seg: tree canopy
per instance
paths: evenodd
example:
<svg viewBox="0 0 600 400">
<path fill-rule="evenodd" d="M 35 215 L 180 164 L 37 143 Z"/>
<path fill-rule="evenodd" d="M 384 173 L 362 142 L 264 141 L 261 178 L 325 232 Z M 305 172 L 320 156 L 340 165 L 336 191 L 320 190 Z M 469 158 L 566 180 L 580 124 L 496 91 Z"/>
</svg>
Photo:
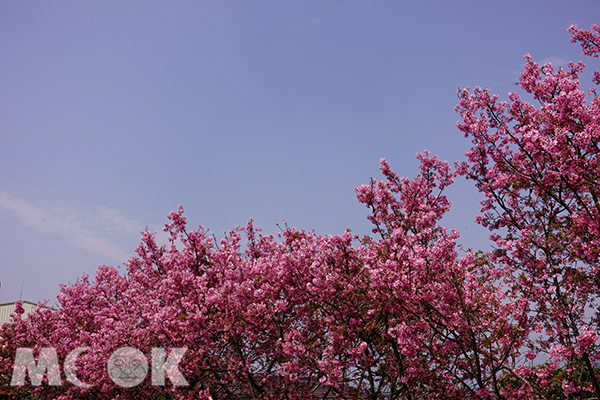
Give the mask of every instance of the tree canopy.
<svg viewBox="0 0 600 400">
<path fill-rule="evenodd" d="M 100 266 L 94 278 L 84 276 L 74 284 L 61 286 L 58 310 L 41 309 L 25 318 L 19 306 L 11 322 L 0 327 L 0 380 L 8 388 L 18 348 L 31 348 L 37 358 L 42 348 L 54 348 L 62 364 L 73 349 L 88 348 L 76 357 L 76 377 L 86 385 L 50 385 L 47 376 L 39 387 L 29 384 L 14 389 L 48 398 L 168 398 L 257 399 L 360 398 L 377 399 L 474 398 L 491 399 L 600 398 L 599 349 L 598 345 L 600 277 L 600 101 L 594 89 L 582 91 L 579 79 L 584 63 L 569 63 L 567 68 L 539 65 L 527 54 L 519 82 L 530 103 L 514 92 L 503 102 L 487 88 L 461 88 L 456 109 L 461 119 L 457 126 L 471 142 L 464 161 L 451 165 L 426 151 L 418 154 L 419 173 L 412 179 L 397 176 L 385 159 L 381 160 L 382 177 L 356 188 L 357 200 L 368 207 L 374 235 L 361 237 L 350 232 L 325 237 L 284 225 L 278 236 L 263 235 L 251 220 L 217 240 L 202 227 L 189 229 L 182 207 L 168 216 L 169 245 L 158 246 L 155 235 L 146 231 L 124 274 L 112 266 Z M 129 389 L 115 384 L 105 367 L 112 353 L 127 345 L 149 356 L 155 348 L 187 350 L 178 365 L 186 385 L 157 384 L 149 378 Z M 441 219 L 451 206 L 443 191 L 461 175 L 472 181 L 484 196 L 478 222 L 492 231 L 493 251 L 463 251 L 457 246 L 458 231 L 441 226 Z M 572 41 L 580 43 L 586 56 L 600 55 L 600 27 L 593 25 L 589 31 L 571 25 Z M 594 72 L 593 82 L 600 85 L 600 73 Z"/>
</svg>

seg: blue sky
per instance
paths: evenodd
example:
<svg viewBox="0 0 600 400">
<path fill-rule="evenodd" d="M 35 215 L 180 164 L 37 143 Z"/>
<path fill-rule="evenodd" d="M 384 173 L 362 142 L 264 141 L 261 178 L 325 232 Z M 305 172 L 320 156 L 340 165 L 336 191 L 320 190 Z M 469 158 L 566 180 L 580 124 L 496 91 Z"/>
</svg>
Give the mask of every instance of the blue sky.
<svg viewBox="0 0 600 400">
<path fill-rule="evenodd" d="M 359 1 L 81 1 L 44 2 L 23 0 L 0 2 L 0 302 L 22 299 L 55 301 L 59 283 L 75 282 L 84 272 L 92 275 L 99 264 L 120 265 L 133 254 L 142 230 L 160 231 L 168 213 L 182 203 L 192 227 L 201 224 L 218 236 L 251 218 L 268 233 L 278 232 L 277 224 L 286 219 L 290 225 L 324 234 L 338 234 L 349 228 L 358 233 L 369 233 L 366 208 L 356 202 L 353 188 L 379 176 L 379 159 L 385 156 L 399 175 L 415 176 L 417 164 L 414 153 L 427 149 L 450 161 L 461 159 L 469 143 L 455 127 L 458 117 L 454 111 L 459 86 L 485 86 L 504 97 L 514 89 L 527 51 L 538 61 L 559 64 L 584 58 L 578 45 L 569 44 L 568 26 L 573 23 L 586 28 L 600 22 L 598 1 Z M 465 246 L 486 247 L 487 232 L 473 224 L 480 196 L 470 184 L 460 181 L 447 192 L 454 208 L 444 223 L 461 231 Z M 588 71 L 600 69 L 597 60 L 587 58 Z"/>
</svg>

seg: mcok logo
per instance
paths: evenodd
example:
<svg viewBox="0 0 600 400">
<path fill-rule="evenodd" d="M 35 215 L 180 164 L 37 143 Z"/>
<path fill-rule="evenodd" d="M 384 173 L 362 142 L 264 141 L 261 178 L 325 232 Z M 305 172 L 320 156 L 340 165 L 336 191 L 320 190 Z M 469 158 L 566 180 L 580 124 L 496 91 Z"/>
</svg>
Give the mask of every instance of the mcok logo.
<svg viewBox="0 0 600 400">
<path fill-rule="evenodd" d="M 106 369 L 111 380 L 119 386 L 127 388 L 135 387 L 144 381 L 151 368 L 151 384 L 155 386 L 164 386 L 167 376 L 174 386 L 187 386 L 188 383 L 180 371 L 178 365 L 188 348 L 173 348 L 167 357 L 165 348 L 151 348 L 151 364 L 150 369 L 145 354 L 134 347 L 122 347 L 112 353 L 106 364 Z M 41 348 L 36 362 L 32 348 L 17 348 L 11 381 L 12 386 L 23 386 L 28 373 L 32 386 L 40 386 L 46 374 L 50 386 L 60 386 L 62 382 L 56 348 Z M 68 382 L 78 387 L 85 388 L 93 387 L 93 384 L 81 381 L 76 374 L 77 369 L 76 362 L 80 354 L 92 348 L 86 347 L 78 347 L 70 352 L 65 359 L 63 366 L 64 374 Z"/>
</svg>

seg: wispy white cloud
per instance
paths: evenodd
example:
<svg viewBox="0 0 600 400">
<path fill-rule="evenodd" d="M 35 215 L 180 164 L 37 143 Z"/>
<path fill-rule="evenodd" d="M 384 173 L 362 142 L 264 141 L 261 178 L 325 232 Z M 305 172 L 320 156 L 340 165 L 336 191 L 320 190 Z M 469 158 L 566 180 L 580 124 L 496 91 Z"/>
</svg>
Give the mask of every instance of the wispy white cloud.
<svg viewBox="0 0 600 400">
<path fill-rule="evenodd" d="M 71 245 L 119 263 L 125 262 L 132 254 L 123 250 L 115 241 L 129 241 L 139 236 L 139 232 L 145 227 L 140 222 L 125 216 L 118 211 L 104 206 L 74 207 L 68 205 L 37 202 L 32 202 L 4 191 L 0 191 L 0 208 L 12 213 L 23 226 L 44 234 L 63 237 Z"/>
</svg>

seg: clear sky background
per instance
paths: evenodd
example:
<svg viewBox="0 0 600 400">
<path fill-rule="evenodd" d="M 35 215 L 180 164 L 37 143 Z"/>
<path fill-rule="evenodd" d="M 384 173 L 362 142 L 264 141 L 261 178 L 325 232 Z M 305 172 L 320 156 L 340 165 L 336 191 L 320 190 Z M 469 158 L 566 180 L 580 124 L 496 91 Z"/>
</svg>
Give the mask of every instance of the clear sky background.
<svg viewBox="0 0 600 400">
<path fill-rule="evenodd" d="M 379 158 L 386 157 L 399 175 L 415 176 L 417 163 L 414 153 L 427 149 L 450 161 L 461 159 L 469 143 L 456 128 L 457 88 L 485 86 L 504 97 L 513 90 L 523 65 L 523 54 L 529 52 L 536 61 L 564 65 L 567 61 L 585 59 L 588 71 L 600 69 L 598 60 L 583 56 L 578 45 L 570 44 L 567 28 L 572 22 L 586 28 L 600 21 L 600 3 L 596 0 L 544 1 L 394 1 L 390 0 L 296 1 L 56 1 L 0 0 L 0 303 L 22 299 L 33 301 L 48 299 L 54 305 L 59 283 L 74 283 L 84 272 L 93 276 L 99 264 L 122 265 L 134 252 L 142 230 L 160 231 L 168 213 L 182 204 L 192 227 L 202 224 L 218 237 L 251 218 L 268 233 L 278 232 L 277 223 L 287 220 L 289 225 L 323 234 L 338 234 L 349 228 L 360 235 L 370 231 L 366 208 L 355 200 L 354 187 L 379 176 Z M 465 246 L 487 247 L 487 232 L 473 223 L 480 197 L 469 182 L 460 181 L 447 192 L 454 205 L 444 224 L 460 229 Z M 586 76 L 583 87 L 592 85 Z"/>
</svg>

